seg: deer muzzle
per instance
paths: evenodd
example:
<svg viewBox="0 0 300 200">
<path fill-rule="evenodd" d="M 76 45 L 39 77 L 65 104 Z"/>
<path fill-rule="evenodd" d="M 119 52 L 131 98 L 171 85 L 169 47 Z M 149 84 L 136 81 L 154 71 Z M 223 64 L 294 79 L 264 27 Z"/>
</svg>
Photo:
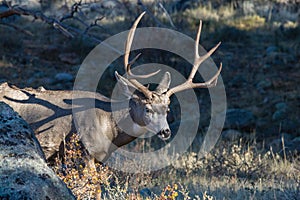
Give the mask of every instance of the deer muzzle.
<svg viewBox="0 0 300 200">
<path fill-rule="evenodd" d="M 158 137 L 162 139 L 163 140 L 168 140 L 170 138 L 171 134 L 171 130 L 168 128 L 164 129 L 161 130 L 157 133 Z"/>
</svg>

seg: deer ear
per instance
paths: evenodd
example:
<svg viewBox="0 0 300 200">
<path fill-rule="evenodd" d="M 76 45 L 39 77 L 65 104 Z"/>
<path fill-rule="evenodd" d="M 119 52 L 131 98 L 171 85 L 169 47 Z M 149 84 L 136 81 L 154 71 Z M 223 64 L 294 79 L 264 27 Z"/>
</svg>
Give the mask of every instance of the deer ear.
<svg viewBox="0 0 300 200">
<path fill-rule="evenodd" d="M 155 91 L 159 94 L 163 94 L 165 92 L 169 89 L 169 87 L 171 80 L 171 76 L 169 72 L 166 72 L 163 77 Z"/>
<path fill-rule="evenodd" d="M 129 80 L 123 77 L 124 76 L 119 75 L 117 71 L 115 71 L 115 76 L 117 80 L 117 86 L 116 84 L 117 94 L 119 94 L 123 96 L 124 96 L 129 99 L 132 95 L 135 89 L 137 89 L 128 81 Z"/>
</svg>

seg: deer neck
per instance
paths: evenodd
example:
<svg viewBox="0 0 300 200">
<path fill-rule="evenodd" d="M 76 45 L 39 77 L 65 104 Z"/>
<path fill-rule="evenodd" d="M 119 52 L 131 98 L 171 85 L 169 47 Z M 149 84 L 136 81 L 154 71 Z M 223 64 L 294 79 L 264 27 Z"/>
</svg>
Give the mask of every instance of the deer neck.
<svg viewBox="0 0 300 200">
<path fill-rule="evenodd" d="M 113 142 L 117 147 L 119 147 L 129 143 L 138 137 L 146 133 L 147 131 L 145 128 L 139 125 L 135 122 L 132 119 L 129 113 L 130 108 L 126 108 L 124 109 L 123 109 L 112 112 L 112 117 L 115 124 L 115 136 Z"/>
</svg>

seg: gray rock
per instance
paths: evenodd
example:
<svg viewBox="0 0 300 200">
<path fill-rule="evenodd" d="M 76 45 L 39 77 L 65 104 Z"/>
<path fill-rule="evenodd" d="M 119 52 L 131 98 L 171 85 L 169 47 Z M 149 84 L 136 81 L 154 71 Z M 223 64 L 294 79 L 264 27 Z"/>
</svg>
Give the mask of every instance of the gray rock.
<svg viewBox="0 0 300 200">
<path fill-rule="evenodd" d="M 75 198 L 69 189 L 65 185 L 46 164 L 44 155 L 38 142 L 33 132 L 29 127 L 29 126 L 13 109 L 3 102 L 0 102 L 0 183 L 0 199 L 75 199 Z"/>
<path fill-rule="evenodd" d="M 280 124 L 281 127 L 281 131 L 285 131 L 284 132 L 297 134 L 297 130 L 298 130 L 300 126 L 299 127 L 299 122 L 295 121 L 296 120 L 287 119 L 283 119 Z"/>
<path fill-rule="evenodd" d="M 266 50 L 266 54 L 269 55 L 273 53 L 278 51 L 278 48 L 275 46 L 268 46 Z"/>
<path fill-rule="evenodd" d="M 286 103 L 284 102 L 278 102 L 280 103 L 276 103 L 275 106 L 277 110 L 286 110 L 288 107 Z"/>
<path fill-rule="evenodd" d="M 42 85 L 47 85 L 45 86 L 50 85 L 56 82 L 55 81 L 54 79 L 45 77 L 46 78 L 42 78 L 41 81 Z"/>
<path fill-rule="evenodd" d="M 300 137 L 297 137 L 293 139 L 290 146 L 290 150 L 293 151 L 298 151 L 296 152 L 300 153 Z"/>
<path fill-rule="evenodd" d="M 294 141 L 293 136 L 287 133 L 281 133 L 281 135 L 277 138 L 271 141 L 269 145 L 269 147 L 270 149 L 272 146 L 272 150 L 275 152 L 283 153 L 283 146 L 286 152 L 288 152 L 296 150 L 295 146 L 295 142 Z M 284 140 L 281 139 L 284 138 Z M 283 144 L 284 141 L 284 146 Z"/>
<path fill-rule="evenodd" d="M 264 64 L 262 68 L 265 69 L 269 69 L 273 66 L 269 64 L 268 64 Z"/>
<path fill-rule="evenodd" d="M 265 92 L 264 90 L 269 88 L 273 85 L 272 84 L 270 80 L 262 80 L 258 82 L 256 86 L 257 89 L 260 93 L 264 94 Z"/>
<path fill-rule="evenodd" d="M 258 129 L 262 129 L 269 125 L 269 120 L 262 118 L 258 120 L 257 119 L 256 126 Z"/>
<path fill-rule="evenodd" d="M 34 73 L 33 76 L 33 77 L 37 78 L 41 78 L 47 76 L 44 71 L 38 71 Z"/>
<path fill-rule="evenodd" d="M 290 134 L 286 133 L 280 133 L 276 138 L 271 141 L 269 145 L 273 147 L 273 150 L 276 150 L 276 152 L 281 151 L 283 148 L 283 141 L 284 143 L 285 148 L 290 144 L 292 137 Z"/>
<path fill-rule="evenodd" d="M 276 111 L 273 113 L 272 118 L 273 121 L 283 120 L 287 117 L 288 111 L 288 105 L 284 102 L 280 102 L 275 104 Z"/>
<path fill-rule="evenodd" d="M 59 73 L 55 75 L 55 80 L 60 82 L 71 81 L 73 80 L 73 76 L 71 74 L 67 73 Z"/>
<path fill-rule="evenodd" d="M 272 118 L 272 120 L 275 121 L 282 120 L 286 118 L 287 116 L 287 110 L 277 110 L 273 113 Z"/>
<path fill-rule="evenodd" d="M 31 85 L 33 83 L 36 81 L 36 78 L 32 77 L 27 80 L 27 84 Z"/>
<path fill-rule="evenodd" d="M 290 141 L 294 138 L 293 137 L 292 135 L 288 133 L 282 132 L 281 135 L 281 137 L 283 137 L 285 141 Z"/>
<path fill-rule="evenodd" d="M 255 122 L 255 118 L 252 112 L 244 109 L 228 109 L 226 113 L 226 122 L 225 120 L 224 128 L 229 129 L 238 129 L 249 128 L 254 127 Z"/>
<path fill-rule="evenodd" d="M 234 77 L 233 78 L 229 83 L 230 86 L 237 87 L 244 86 L 248 83 L 247 82 L 244 76 L 242 75 L 238 75 Z"/>
<path fill-rule="evenodd" d="M 222 137 L 224 140 L 231 141 L 235 141 L 242 137 L 242 133 L 236 130 L 230 129 L 228 130 L 226 130 L 222 132 Z"/>
<path fill-rule="evenodd" d="M 298 143 L 300 147 L 300 137 L 297 137 L 295 138 L 291 141 Z"/>
</svg>

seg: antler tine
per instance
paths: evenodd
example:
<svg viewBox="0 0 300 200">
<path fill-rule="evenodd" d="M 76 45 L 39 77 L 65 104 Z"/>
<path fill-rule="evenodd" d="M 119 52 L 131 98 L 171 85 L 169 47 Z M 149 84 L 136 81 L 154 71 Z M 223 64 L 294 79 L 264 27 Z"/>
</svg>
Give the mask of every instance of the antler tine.
<svg viewBox="0 0 300 200">
<path fill-rule="evenodd" d="M 131 66 L 138 58 L 141 54 L 141 53 L 136 56 L 133 60 L 129 62 L 129 56 L 131 48 L 131 47 L 137 26 L 143 16 L 144 16 L 145 12 L 143 12 L 136 20 L 133 25 L 128 34 L 127 39 L 125 43 L 125 48 L 124 63 L 124 67 L 128 77 L 128 81 L 134 86 L 136 87 L 136 89 L 143 93 L 147 98 L 151 98 L 152 96 L 152 92 L 146 87 L 140 83 L 135 79 L 133 78 L 147 78 L 152 76 L 158 73 L 160 70 L 157 71 L 146 75 L 136 75 L 131 72 Z"/>
<path fill-rule="evenodd" d="M 206 82 L 202 83 L 193 83 L 193 79 L 198 69 L 202 63 L 204 61 L 212 55 L 219 46 L 220 46 L 221 42 L 220 42 L 204 55 L 202 56 L 199 55 L 199 50 L 198 48 L 200 37 L 202 26 L 202 21 L 200 20 L 199 26 L 196 38 L 195 45 L 195 55 L 194 60 L 193 67 L 187 81 L 182 84 L 170 89 L 166 94 L 170 96 L 175 93 L 180 91 L 192 88 L 209 88 L 215 86 L 217 83 L 218 76 L 219 76 L 222 69 L 222 62 L 217 72 L 211 79 Z"/>
<path fill-rule="evenodd" d="M 128 34 L 127 39 L 125 44 L 125 48 L 124 63 L 125 70 L 128 76 L 134 78 L 148 78 L 160 72 L 160 70 L 158 70 L 152 73 L 145 75 L 136 75 L 131 72 L 131 67 L 134 62 L 138 59 L 141 54 L 140 52 L 134 59 L 129 62 L 129 56 L 131 49 L 131 47 L 137 26 L 141 19 L 144 15 L 147 12 L 143 12 L 136 20 L 133 25 Z"/>
<path fill-rule="evenodd" d="M 200 20 L 199 26 L 196 38 L 195 45 L 195 54 L 193 67 L 188 79 L 188 81 L 192 81 L 195 75 L 195 74 L 203 61 L 204 61 L 214 53 L 216 49 L 220 46 L 221 42 L 220 42 L 208 52 L 205 55 L 201 56 L 199 55 L 199 51 L 198 49 L 201 32 L 202 26 L 202 20 Z"/>
<path fill-rule="evenodd" d="M 199 59 L 199 48 L 198 50 L 199 44 L 198 46 L 200 39 L 200 38 L 202 27 L 202 20 L 200 20 L 197 34 L 195 43 L 194 52 L 195 50 L 194 55 L 194 64 L 191 72 L 188 79 L 190 81 L 192 80 L 198 68 L 196 66 L 195 68 L 196 60 Z"/>
</svg>

